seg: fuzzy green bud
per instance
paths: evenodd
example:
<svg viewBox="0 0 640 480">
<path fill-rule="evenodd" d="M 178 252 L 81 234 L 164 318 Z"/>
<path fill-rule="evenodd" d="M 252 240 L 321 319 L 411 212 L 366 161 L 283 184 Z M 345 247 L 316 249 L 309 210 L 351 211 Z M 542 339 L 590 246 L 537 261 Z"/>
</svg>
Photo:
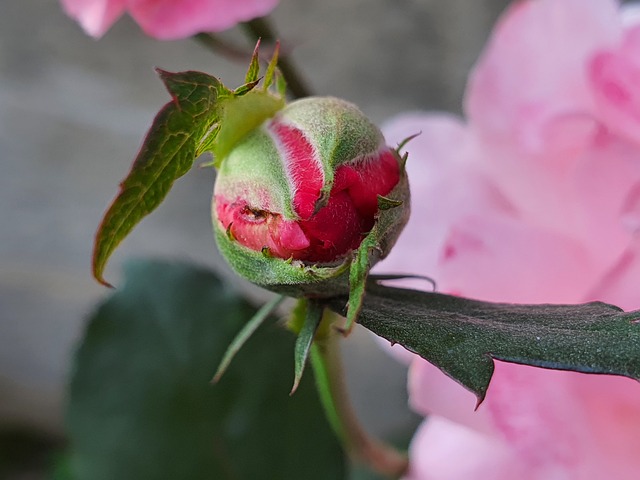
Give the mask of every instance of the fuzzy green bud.
<svg viewBox="0 0 640 480">
<path fill-rule="evenodd" d="M 233 268 L 242 276 L 263 287 L 291 296 L 329 296 L 348 292 L 349 268 L 364 239 L 368 237 L 369 266 L 388 254 L 409 216 L 409 192 L 404 163 L 395 150 L 386 146 L 380 130 L 353 104 L 334 98 L 312 97 L 290 103 L 236 142 L 220 164 L 214 191 L 213 215 L 216 238 L 220 250 Z"/>
</svg>

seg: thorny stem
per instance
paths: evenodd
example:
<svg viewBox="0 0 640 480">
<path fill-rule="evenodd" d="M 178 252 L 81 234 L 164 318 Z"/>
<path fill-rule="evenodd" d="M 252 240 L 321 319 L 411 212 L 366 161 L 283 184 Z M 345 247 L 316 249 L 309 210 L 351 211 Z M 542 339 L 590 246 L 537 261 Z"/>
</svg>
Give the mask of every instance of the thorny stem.
<svg viewBox="0 0 640 480">
<path fill-rule="evenodd" d="M 245 49 L 222 39 L 218 36 L 211 33 L 199 33 L 192 38 L 204 47 L 215 53 L 234 61 L 246 61 L 250 60 L 253 50 Z M 285 52 L 281 51 L 278 62 L 278 66 L 287 84 L 287 91 L 295 98 L 300 98 L 311 96 L 311 92 L 301 74 L 296 68 Z M 266 20 L 267 19 L 264 18 L 251 21 L 244 25 L 248 34 L 255 40 L 261 38 L 269 42 L 274 42 L 278 39 Z"/>
<path fill-rule="evenodd" d="M 342 364 L 339 341 L 340 336 L 336 331 L 332 333 L 314 343 L 311 352 L 311 361 L 322 403 L 330 423 L 335 432 L 342 442 L 352 460 L 364 464 L 379 473 L 395 479 L 403 475 L 408 467 L 408 457 L 391 447 L 369 436 L 363 429 L 358 420 L 348 397 Z"/>
<path fill-rule="evenodd" d="M 287 83 L 287 89 L 294 98 L 301 98 L 311 96 L 312 94 L 306 81 L 285 52 L 281 52 L 278 63 L 278 67 Z M 259 38 L 270 43 L 274 43 L 278 40 L 278 36 L 267 17 L 262 17 L 251 20 L 243 25 L 255 41 Z"/>
<path fill-rule="evenodd" d="M 246 49 L 244 49 L 224 40 L 217 36 L 211 33 L 199 33 L 192 38 L 206 48 L 217 54 L 219 54 L 231 60 L 238 61 L 246 61 L 250 60 L 252 52 Z"/>
</svg>

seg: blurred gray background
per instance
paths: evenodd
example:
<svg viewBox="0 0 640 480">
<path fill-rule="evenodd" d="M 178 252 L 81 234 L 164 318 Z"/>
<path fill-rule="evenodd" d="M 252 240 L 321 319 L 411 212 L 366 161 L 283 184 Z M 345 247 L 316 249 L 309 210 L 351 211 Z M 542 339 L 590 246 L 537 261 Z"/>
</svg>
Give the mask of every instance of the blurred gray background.
<svg viewBox="0 0 640 480">
<path fill-rule="evenodd" d="M 170 71 L 194 69 L 212 73 L 233 87 L 242 81 L 246 65 L 213 55 L 192 40 L 161 42 L 145 37 L 132 21 L 124 17 L 99 42 L 86 36 L 72 20 L 64 16 L 56 0 L 2 0 L 0 12 L 0 429 L 29 429 L 53 438 L 63 435 L 64 389 L 73 349 L 88 314 L 109 292 L 92 279 L 89 266 L 94 230 L 122 180 L 156 111 L 169 99 L 153 70 L 156 65 Z M 272 17 L 286 47 L 293 47 L 294 62 L 305 72 L 315 94 L 339 96 L 352 101 L 378 123 L 401 111 L 420 109 L 459 110 L 466 74 L 476 58 L 497 15 L 509 0 L 282 0 Z M 190 260 L 229 273 L 217 255 L 211 233 L 209 207 L 214 171 L 195 169 L 178 182 L 166 202 L 134 231 L 113 257 L 105 276 L 117 286 L 123 261 L 134 256 L 159 256 Z M 354 399 L 366 426 L 378 433 L 389 436 L 417 421 L 407 411 L 404 368 L 381 352 L 367 333 L 359 332 L 344 343 Z M 237 31 L 225 33 L 224 38 L 250 50 L 252 44 Z"/>
</svg>

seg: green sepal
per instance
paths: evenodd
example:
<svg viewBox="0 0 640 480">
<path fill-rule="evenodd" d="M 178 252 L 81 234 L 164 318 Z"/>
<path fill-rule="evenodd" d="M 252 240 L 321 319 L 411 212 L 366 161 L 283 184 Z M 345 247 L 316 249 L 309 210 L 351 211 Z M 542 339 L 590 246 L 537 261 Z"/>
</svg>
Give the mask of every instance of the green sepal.
<svg viewBox="0 0 640 480">
<path fill-rule="evenodd" d="M 284 98 L 286 96 L 287 86 L 286 80 L 282 74 L 278 71 L 276 71 L 276 75 L 275 76 L 276 80 L 275 83 L 278 94 Z"/>
<path fill-rule="evenodd" d="M 246 342 L 271 314 L 282 302 L 287 297 L 281 296 L 277 296 L 258 310 L 255 314 L 242 328 L 234 338 L 227 348 L 212 380 L 214 383 L 218 382 L 231 363 L 232 360 Z"/>
<path fill-rule="evenodd" d="M 240 96 L 230 98 L 221 105 L 220 127 L 212 147 L 214 158 L 214 165 L 219 168 L 225 158 L 238 143 L 250 132 L 262 124 L 266 119 L 270 118 L 285 106 L 285 98 L 261 89 L 253 89 Z"/>
<path fill-rule="evenodd" d="M 264 77 L 263 88 L 265 90 L 269 89 L 272 86 L 276 73 L 278 73 L 277 66 L 279 55 L 280 42 L 278 40 L 275 45 L 274 51 L 271 59 L 267 67 L 266 72 Z M 284 99 L 284 97 L 286 92 L 279 92 Z"/>
<path fill-rule="evenodd" d="M 400 172 L 400 178 L 398 183 L 390 193 L 384 196 L 378 196 L 378 202 L 379 210 L 376 221 L 377 237 L 377 250 L 380 254 L 379 258 L 374 258 L 371 264 L 372 267 L 379 260 L 385 258 L 392 248 L 404 227 L 408 221 L 411 209 L 410 193 L 406 171 L 403 167 Z M 402 159 L 398 157 L 398 162 L 401 163 Z"/>
<path fill-rule="evenodd" d="M 307 300 L 304 312 L 304 320 L 301 327 L 295 344 L 294 359 L 294 383 L 291 392 L 292 395 L 297 389 L 303 374 L 314 338 L 323 316 L 324 304 L 311 300 Z"/>
<path fill-rule="evenodd" d="M 348 335 L 351 331 L 355 322 L 356 322 L 364 300 L 366 283 L 371 264 L 371 256 L 378 248 L 378 232 L 376 224 L 365 238 L 356 252 L 350 267 L 349 280 L 349 297 L 347 307 L 346 323 L 343 330 L 343 334 Z"/>
<path fill-rule="evenodd" d="M 384 204 L 394 208 L 380 209 L 376 218 L 375 226 L 364 239 L 360 248 L 333 264 L 312 265 L 292 259 L 286 260 L 268 255 L 261 251 L 255 251 L 242 245 L 227 234 L 214 214 L 214 231 L 219 251 L 237 273 L 254 284 L 278 293 L 296 298 L 306 297 L 317 298 L 325 298 L 345 294 L 351 290 L 350 300 L 351 310 L 347 324 L 348 331 L 356 320 L 364 289 L 364 285 L 369 268 L 388 253 L 408 219 L 410 208 L 410 195 L 405 171 L 401 170 L 400 179 L 395 188 L 380 201 Z"/>
<path fill-rule="evenodd" d="M 410 195 L 406 173 L 403 169 L 398 184 L 387 196 L 378 196 L 378 203 L 379 211 L 373 228 L 362 242 L 355 254 L 350 267 L 349 282 L 349 297 L 347 306 L 346 321 L 343 331 L 344 335 L 349 334 L 357 320 L 363 303 L 369 271 L 376 262 L 385 257 L 392 247 L 407 221 L 410 213 Z"/>
<path fill-rule="evenodd" d="M 260 39 L 258 39 L 255 46 L 250 63 L 248 70 L 245 77 L 245 84 L 249 84 L 258 82 L 260 69 L 259 60 L 259 53 Z"/>
<path fill-rule="evenodd" d="M 401 200 L 396 200 L 380 195 L 378 195 L 378 206 L 379 210 L 387 210 L 401 206 L 404 202 Z"/>
<path fill-rule="evenodd" d="M 244 95 L 255 88 L 260 81 L 260 79 L 245 84 L 238 87 L 234 90 L 233 89 L 233 94 L 236 96 L 240 96 Z"/>
<path fill-rule="evenodd" d="M 303 326 L 306 315 L 307 303 L 307 299 L 303 297 L 297 300 L 293 308 L 291 309 L 287 323 L 287 328 L 293 333 L 297 336 L 300 332 Z"/>
<path fill-rule="evenodd" d="M 422 131 L 417 133 L 409 136 L 404 139 L 400 142 L 399 143 L 395 149 L 396 153 L 400 156 L 400 151 L 411 141 L 421 135 Z"/>
<path fill-rule="evenodd" d="M 328 297 L 348 293 L 349 269 L 352 259 L 348 257 L 336 265 L 308 265 L 292 259 L 286 260 L 266 255 L 259 251 L 252 250 L 240 244 L 228 236 L 217 220 L 214 219 L 214 233 L 219 250 L 234 270 L 246 279 L 257 285 L 280 294 L 298 298 L 306 296 L 317 297 Z"/>
</svg>

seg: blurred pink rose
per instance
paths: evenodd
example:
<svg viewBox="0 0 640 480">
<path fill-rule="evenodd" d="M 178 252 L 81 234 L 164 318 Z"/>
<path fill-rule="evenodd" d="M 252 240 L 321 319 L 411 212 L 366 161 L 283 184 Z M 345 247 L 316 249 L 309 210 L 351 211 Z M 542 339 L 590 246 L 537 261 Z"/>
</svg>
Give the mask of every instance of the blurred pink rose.
<svg viewBox="0 0 640 480">
<path fill-rule="evenodd" d="M 465 105 L 466 119 L 435 113 L 404 114 L 387 124 L 384 134 L 391 144 L 419 131 L 423 134 L 407 145 L 414 214 L 397 247 L 380 267 L 387 271 L 433 275 L 442 291 L 493 301 L 576 303 L 599 299 L 629 309 L 640 309 L 640 12 L 637 6 L 621 8 L 614 0 L 532 0 L 515 2 L 498 23 L 485 50 L 468 80 Z M 630 379 L 544 370 L 499 362 L 485 402 L 474 413 L 475 397 L 426 362 L 415 357 L 409 371 L 410 403 L 415 410 L 430 417 L 418 430 L 411 446 L 411 480 L 519 479 L 524 480 L 640 479 L 640 384 Z"/>
<path fill-rule="evenodd" d="M 64 9 L 69 16 L 77 20 L 88 34 L 94 37 L 101 37 L 122 14 L 129 13 L 149 36 L 165 40 L 183 38 L 202 32 L 221 31 L 232 27 L 240 22 L 266 15 L 277 5 L 278 0 L 61 0 Z"/>
</svg>

